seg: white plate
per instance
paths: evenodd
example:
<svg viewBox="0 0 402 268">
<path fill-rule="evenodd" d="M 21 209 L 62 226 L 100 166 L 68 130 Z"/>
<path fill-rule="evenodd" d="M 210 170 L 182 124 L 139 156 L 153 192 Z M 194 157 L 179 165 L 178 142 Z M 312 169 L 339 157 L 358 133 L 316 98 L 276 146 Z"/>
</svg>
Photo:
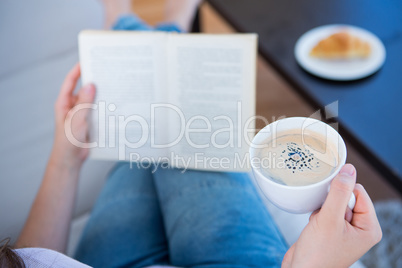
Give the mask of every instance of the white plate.
<svg viewBox="0 0 402 268">
<path fill-rule="evenodd" d="M 326 79 L 343 81 L 359 79 L 370 75 L 378 70 L 384 63 L 386 55 L 385 47 L 378 37 L 366 30 L 355 26 L 338 24 L 331 25 L 326 25 L 315 28 L 307 32 L 300 37 L 296 43 L 294 51 L 297 62 L 307 71 L 315 75 Z M 369 43 L 371 47 L 371 53 L 369 57 L 364 59 L 342 60 L 327 60 L 314 58 L 309 55 L 313 47 L 321 40 L 340 30 L 345 30 L 354 35 Z"/>
</svg>

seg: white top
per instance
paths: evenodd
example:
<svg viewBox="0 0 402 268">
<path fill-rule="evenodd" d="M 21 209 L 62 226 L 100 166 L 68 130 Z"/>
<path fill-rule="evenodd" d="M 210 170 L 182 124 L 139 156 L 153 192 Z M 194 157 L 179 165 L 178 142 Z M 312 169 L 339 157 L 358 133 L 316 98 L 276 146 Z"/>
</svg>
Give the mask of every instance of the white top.
<svg viewBox="0 0 402 268">
<path fill-rule="evenodd" d="M 48 268 L 52 267 L 59 268 L 89 268 L 90 266 L 77 261 L 63 254 L 53 250 L 41 248 L 24 248 L 20 249 L 16 249 L 15 251 L 23 260 L 27 268 Z M 150 266 L 147 268 L 161 268 L 172 267 L 174 266 Z"/>
</svg>

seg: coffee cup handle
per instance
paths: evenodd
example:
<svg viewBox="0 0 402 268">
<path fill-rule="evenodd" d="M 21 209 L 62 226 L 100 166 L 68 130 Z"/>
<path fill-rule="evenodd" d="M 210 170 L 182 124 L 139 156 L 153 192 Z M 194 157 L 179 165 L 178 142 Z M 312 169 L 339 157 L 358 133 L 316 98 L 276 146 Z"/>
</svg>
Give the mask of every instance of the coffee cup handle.
<svg viewBox="0 0 402 268">
<path fill-rule="evenodd" d="M 350 198 L 348 203 L 348 207 L 353 211 L 354 208 L 356 203 L 356 198 L 353 192 L 352 193 L 352 194 Z"/>
</svg>

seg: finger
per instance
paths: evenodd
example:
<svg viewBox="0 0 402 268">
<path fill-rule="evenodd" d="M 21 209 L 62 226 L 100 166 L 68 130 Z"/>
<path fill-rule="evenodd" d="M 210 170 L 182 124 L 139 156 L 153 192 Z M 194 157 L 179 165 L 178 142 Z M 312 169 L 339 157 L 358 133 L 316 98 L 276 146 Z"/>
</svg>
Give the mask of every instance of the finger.
<svg viewBox="0 0 402 268">
<path fill-rule="evenodd" d="M 356 215 L 350 224 L 354 225 L 360 223 L 359 221 L 364 217 L 368 223 L 370 219 L 371 220 L 376 219 L 376 215 L 374 206 L 368 194 L 364 188 L 361 184 L 356 184 L 354 191 L 354 193 L 356 197 L 356 203 L 355 207 L 353 211 Z"/>
<path fill-rule="evenodd" d="M 313 218 L 314 217 L 320 212 L 320 209 L 318 209 L 313 212 L 312 213 L 309 218 L 309 220 L 310 222 Z"/>
<path fill-rule="evenodd" d="M 355 213 L 371 213 L 375 212 L 374 206 L 367 192 L 361 184 L 357 183 L 355 186 L 354 193 L 356 197 L 356 202 L 354 210 Z"/>
<path fill-rule="evenodd" d="M 66 99 L 72 96 L 74 90 L 76 86 L 78 80 L 80 76 L 80 66 L 78 62 L 70 71 L 65 78 L 65 79 L 61 87 L 61 89 L 59 95 L 59 99 Z"/>
<path fill-rule="evenodd" d="M 347 205 L 349 201 L 356 182 L 356 171 L 353 165 L 349 164 L 345 164 L 342 168 L 337 176 L 333 180 L 331 184 L 330 190 L 326 199 L 322 207 L 322 213 L 327 214 L 326 218 L 334 220 L 334 219 L 343 220 L 345 213 Z"/>
<path fill-rule="evenodd" d="M 353 217 L 353 213 L 351 209 L 348 207 L 346 208 L 345 217 L 344 217 L 346 221 L 350 223 Z"/>
<path fill-rule="evenodd" d="M 374 206 L 368 194 L 364 188 L 361 184 L 357 184 L 355 188 L 354 192 L 356 196 L 356 205 L 353 211 L 354 213 L 353 218 L 351 222 L 351 225 L 358 228 L 363 231 L 369 234 L 370 241 L 375 244 L 379 242 L 382 237 L 382 233 L 381 228 L 376 215 Z"/>
<path fill-rule="evenodd" d="M 282 266 L 280 267 L 284 268 L 291 267 L 293 256 L 295 248 L 295 244 L 293 244 L 286 253 L 282 262 Z"/>
<path fill-rule="evenodd" d="M 91 103 L 94 101 L 95 93 L 96 90 L 94 85 L 92 84 L 88 84 L 81 88 L 77 95 L 76 104 Z"/>
<path fill-rule="evenodd" d="M 82 104 L 91 103 L 94 101 L 95 95 L 95 87 L 93 84 L 89 84 L 80 89 L 78 93 L 77 98 L 75 105 L 76 106 Z M 85 121 L 87 115 L 89 111 L 89 109 L 83 109 L 78 112 L 76 116 L 76 120 L 79 122 Z"/>
</svg>

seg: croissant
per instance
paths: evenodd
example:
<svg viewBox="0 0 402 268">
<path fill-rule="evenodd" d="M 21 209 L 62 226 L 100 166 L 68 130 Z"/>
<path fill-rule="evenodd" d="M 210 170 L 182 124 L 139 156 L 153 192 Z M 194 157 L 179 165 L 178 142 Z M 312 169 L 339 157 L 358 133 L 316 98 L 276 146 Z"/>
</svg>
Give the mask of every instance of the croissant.
<svg viewBox="0 0 402 268">
<path fill-rule="evenodd" d="M 322 40 L 311 50 L 310 55 L 313 57 L 325 59 L 345 59 L 366 58 L 370 55 L 371 51 L 370 44 L 351 34 L 345 31 L 341 31 L 333 34 L 326 38 Z"/>
</svg>

